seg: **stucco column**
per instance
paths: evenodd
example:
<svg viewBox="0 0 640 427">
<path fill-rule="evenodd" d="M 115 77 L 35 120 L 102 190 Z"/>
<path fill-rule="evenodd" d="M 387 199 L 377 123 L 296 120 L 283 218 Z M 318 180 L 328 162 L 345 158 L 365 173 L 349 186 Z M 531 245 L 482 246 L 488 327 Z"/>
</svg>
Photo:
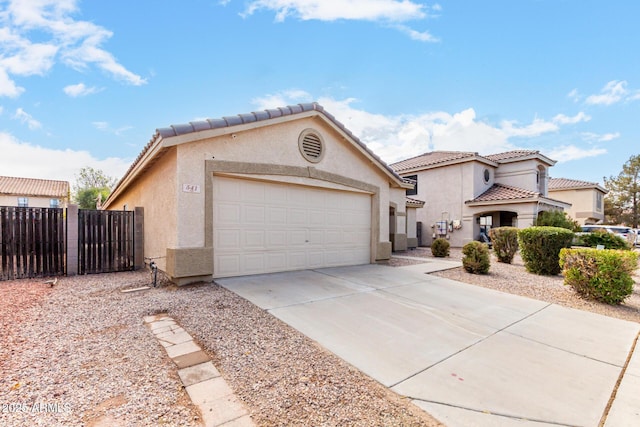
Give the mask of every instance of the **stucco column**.
<svg viewBox="0 0 640 427">
<path fill-rule="evenodd" d="M 69 204 L 66 210 L 67 215 L 66 228 L 67 226 L 66 241 L 67 246 L 66 251 L 66 272 L 67 276 L 78 275 L 78 206 L 74 204 Z"/>
<path fill-rule="evenodd" d="M 144 207 L 135 207 L 134 210 L 134 269 L 136 270 L 141 269 L 145 267 L 144 260 Z"/>
</svg>

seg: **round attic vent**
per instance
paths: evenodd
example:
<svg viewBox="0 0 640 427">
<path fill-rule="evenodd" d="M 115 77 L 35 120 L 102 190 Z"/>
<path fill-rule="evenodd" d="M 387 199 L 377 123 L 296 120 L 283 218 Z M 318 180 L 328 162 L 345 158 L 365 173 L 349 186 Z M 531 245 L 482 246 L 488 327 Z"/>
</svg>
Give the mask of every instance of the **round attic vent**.
<svg viewBox="0 0 640 427">
<path fill-rule="evenodd" d="M 312 129 L 306 129 L 300 134 L 298 144 L 301 153 L 306 160 L 313 163 L 318 163 L 322 159 L 324 152 L 324 144 L 321 136 L 317 132 Z"/>
</svg>

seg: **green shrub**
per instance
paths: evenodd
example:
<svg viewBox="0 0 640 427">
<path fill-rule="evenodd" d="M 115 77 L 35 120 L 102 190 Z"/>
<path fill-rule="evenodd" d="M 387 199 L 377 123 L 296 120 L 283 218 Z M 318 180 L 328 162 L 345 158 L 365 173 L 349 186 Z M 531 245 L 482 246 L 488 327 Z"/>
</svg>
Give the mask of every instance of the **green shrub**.
<svg viewBox="0 0 640 427">
<path fill-rule="evenodd" d="M 497 257 L 499 262 L 511 264 L 514 256 L 518 249 L 518 229 L 515 227 L 498 227 L 490 230 L 490 235 L 493 245 L 493 250 Z"/>
<path fill-rule="evenodd" d="M 484 243 L 476 241 L 472 241 L 466 244 L 465 244 L 462 250 L 463 256 L 462 262 L 465 270 L 470 273 L 477 274 L 484 274 L 488 273 L 490 266 L 490 256 L 488 246 Z"/>
<path fill-rule="evenodd" d="M 545 211 L 540 213 L 536 219 L 535 226 L 549 226 L 565 228 L 575 232 L 581 230 L 579 223 L 568 216 L 566 212 L 558 210 L 552 210 L 550 211 Z"/>
<path fill-rule="evenodd" d="M 436 238 L 432 243 L 431 247 L 431 251 L 434 257 L 448 257 L 450 252 L 450 245 L 449 241 L 443 238 Z"/>
<path fill-rule="evenodd" d="M 594 248 L 599 245 L 603 245 L 605 249 L 632 249 L 628 242 L 621 237 L 605 230 L 595 230 L 592 232 L 586 233 L 579 236 L 575 244 Z"/>
<path fill-rule="evenodd" d="M 559 254 L 561 249 L 570 247 L 573 239 L 574 233 L 567 229 L 559 227 L 553 227 L 541 226 L 539 227 L 530 227 L 526 229 L 522 229 L 518 231 L 518 241 L 522 258 L 528 271 L 535 274 L 542 275 L 557 275 L 561 270 L 559 263 Z"/>
<path fill-rule="evenodd" d="M 560 253 L 560 264 L 563 268 L 564 284 L 572 287 L 580 296 L 609 304 L 621 304 L 633 291 L 634 280 L 630 276 L 637 266 L 637 254 L 631 251 L 609 250 L 600 250 L 589 248 L 579 248 L 575 249 L 562 249 Z"/>
</svg>

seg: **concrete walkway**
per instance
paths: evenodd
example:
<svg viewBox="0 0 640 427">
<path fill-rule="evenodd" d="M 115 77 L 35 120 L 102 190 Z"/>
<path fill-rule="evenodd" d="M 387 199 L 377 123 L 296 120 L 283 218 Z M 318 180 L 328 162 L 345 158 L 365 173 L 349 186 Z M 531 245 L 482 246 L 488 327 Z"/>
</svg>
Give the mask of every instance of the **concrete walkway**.
<svg viewBox="0 0 640 427">
<path fill-rule="evenodd" d="M 598 426 L 601 421 L 610 427 L 640 425 L 640 350 L 630 357 L 640 329 L 640 324 L 624 321 L 427 275 L 424 271 L 434 271 L 434 265 L 421 264 L 398 268 L 376 265 L 345 267 L 220 279 L 216 282 L 270 312 L 381 383 L 404 396 L 449 426 Z"/>
<path fill-rule="evenodd" d="M 146 316 L 144 321 L 166 351 L 168 355 L 178 367 L 178 374 L 185 388 L 193 403 L 200 409 L 205 427 L 253 427 L 254 424 L 247 410 L 234 394 L 213 364 L 210 359 L 193 340 L 191 336 L 170 317 L 164 314 L 152 316 Z"/>
</svg>

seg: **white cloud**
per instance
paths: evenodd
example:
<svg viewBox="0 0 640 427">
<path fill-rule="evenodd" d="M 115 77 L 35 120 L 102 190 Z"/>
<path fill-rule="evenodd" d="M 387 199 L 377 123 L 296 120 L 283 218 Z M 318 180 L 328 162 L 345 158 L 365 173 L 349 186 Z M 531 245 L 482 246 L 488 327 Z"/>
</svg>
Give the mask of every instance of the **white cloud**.
<svg viewBox="0 0 640 427">
<path fill-rule="evenodd" d="M 411 39 L 424 42 L 439 42 L 440 39 L 432 35 L 427 31 L 420 32 L 409 27 L 404 25 L 396 25 L 393 27 L 409 36 Z"/>
<path fill-rule="evenodd" d="M 557 123 L 543 120 L 544 119 L 535 118 L 531 124 L 522 126 L 516 126 L 517 122 L 515 121 L 506 120 L 501 123 L 501 130 L 505 133 L 507 137 L 532 137 L 539 136 L 545 133 L 554 132 L 558 131 L 559 127 Z"/>
<path fill-rule="evenodd" d="M 322 97 L 316 100 L 332 115 L 382 159 L 387 163 L 391 163 L 430 151 L 439 150 L 468 151 L 489 154 L 512 150 L 518 148 L 510 139 L 515 138 L 532 138 L 545 134 L 558 132 L 562 126 L 591 120 L 589 116 L 581 112 L 572 117 L 558 114 L 551 121 L 536 118 L 527 124 L 519 124 L 515 121 L 506 120 L 496 126 L 478 119 L 473 107 L 452 114 L 447 112 L 432 112 L 421 114 L 402 114 L 393 116 L 371 113 L 356 107 L 358 101 L 353 98 L 338 100 L 328 97 Z M 298 90 L 292 90 L 253 99 L 253 103 L 258 110 L 268 109 L 315 100 L 311 94 Z M 563 151 L 555 151 L 562 159 L 569 158 L 569 154 L 577 156 L 599 155 L 602 151 L 598 149 L 583 150 L 573 147 L 573 152 L 568 148 Z"/>
<path fill-rule="evenodd" d="M 283 22 L 289 17 L 302 20 L 334 21 L 339 20 L 358 20 L 399 24 L 405 22 L 415 20 L 421 20 L 431 16 L 428 6 L 409 0 L 251 0 L 241 16 L 247 17 L 258 11 L 265 10 L 274 12 L 276 22 Z M 426 31 L 420 32 L 403 25 L 393 25 L 393 27 L 408 35 L 415 40 L 427 42 L 435 42 L 439 40 Z M 443 8 L 437 4 L 430 9 L 439 13 Z"/>
<path fill-rule="evenodd" d="M 26 125 L 32 130 L 38 129 L 42 127 L 41 123 L 33 118 L 33 117 L 21 108 L 17 108 L 17 109 L 13 117 L 13 119 L 17 120 Z"/>
<path fill-rule="evenodd" d="M 581 99 L 581 95 L 579 94 L 578 90 L 574 88 L 572 91 L 567 94 L 567 97 L 575 102 L 577 102 Z"/>
<path fill-rule="evenodd" d="M 252 0 L 244 11 L 248 16 L 262 9 L 270 10 L 276 13 L 276 20 L 280 22 L 290 16 L 304 20 L 312 20 L 331 21 L 340 19 L 377 21 L 382 20 L 400 22 L 413 19 L 421 19 L 426 17 L 425 6 L 408 0 L 399 1 L 395 0 Z"/>
<path fill-rule="evenodd" d="M 0 158 L 0 169 L 3 175 L 46 179 L 65 180 L 73 183 L 77 174 L 82 167 L 89 166 L 102 170 L 107 175 L 119 178 L 123 176 L 132 161 L 115 157 L 104 159 L 96 159 L 88 151 L 62 150 L 50 149 L 20 141 L 8 133 L 0 133 L 0 150 L 3 154 Z"/>
<path fill-rule="evenodd" d="M 0 96 L 5 96 L 13 98 L 18 97 L 25 89 L 16 85 L 14 81 L 10 78 L 6 71 L 0 66 Z"/>
<path fill-rule="evenodd" d="M 606 142 L 611 141 L 620 137 L 622 135 L 618 132 L 612 133 L 598 134 L 590 132 L 585 132 L 581 134 L 582 138 L 586 141 L 593 142 Z"/>
<path fill-rule="evenodd" d="M 68 96 L 72 97 L 76 97 L 85 96 L 96 93 L 102 91 L 95 87 L 88 87 L 83 83 L 78 83 L 78 84 L 66 86 L 63 90 Z"/>
<path fill-rule="evenodd" d="M 105 132 L 113 134 L 119 136 L 123 133 L 128 130 L 133 129 L 133 126 L 124 126 L 117 128 L 112 128 L 108 122 L 100 121 L 96 121 L 92 123 L 96 129 Z"/>
<path fill-rule="evenodd" d="M 558 114 L 553 118 L 553 122 L 559 124 L 575 124 L 581 122 L 587 122 L 591 120 L 591 116 L 588 115 L 583 112 L 579 112 L 579 113 L 572 117 L 567 116 L 563 114 Z"/>
<path fill-rule="evenodd" d="M 607 153 L 607 149 L 597 148 L 593 148 L 585 149 L 572 145 L 568 145 L 555 148 L 548 153 L 548 157 L 552 158 L 558 161 L 559 163 L 571 161 L 589 157 L 596 157 Z"/>
<path fill-rule="evenodd" d="M 75 20 L 72 15 L 77 12 L 77 0 L 45 0 L 31 1 L 11 0 L 6 2 L 6 7 L 0 11 L 0 96 L 18 97 L 25 89 L 17 86 L 11 76 L 43 75 L 53 67 L 58 59 L 76 69 L 82 70 L 94 65 L 110 74 L 117 79 L 133 85 L 143 85 L 146 80 L 122 66 L 109 51 L 103 50 L 102 45 L 112 36 L 111 32 L 88 21 Z M 38 38 L 39 42 L 34 42 L 28 37 Z"/>
<path fill-rule="evenodd" d="M 627 81 L 620 81 L 614 80 L 607 83 L 598 95 L 591 95 L 586 98 L 585 103 L 591 105 L 610 105 L 619 102 L 624 99 L 628 92 L 627 87 Z"/>
</svg>

